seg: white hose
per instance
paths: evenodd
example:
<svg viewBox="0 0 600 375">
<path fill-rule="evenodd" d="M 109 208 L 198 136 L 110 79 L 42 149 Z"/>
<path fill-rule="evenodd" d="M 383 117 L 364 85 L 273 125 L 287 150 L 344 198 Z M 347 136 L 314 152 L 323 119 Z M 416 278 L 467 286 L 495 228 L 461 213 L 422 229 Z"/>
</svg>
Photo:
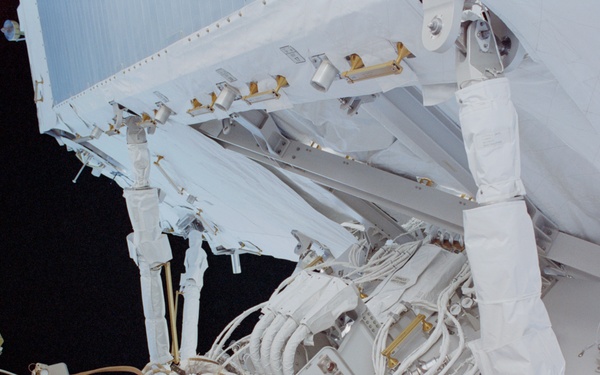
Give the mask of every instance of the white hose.
<svg viewBox="0 0 600 375">
<path fill-rule="evenodd" d="M 271 370 L 274 375 L 283 375 L 282 360 L 282 356 L 284 347 L 291 335 L 295 332 L 298 327 L 298 325 L 293 318 L 289 317 L 283 326 L 276 335 L 271 346 L 270 353 L 270 365 Z"/>
<path fill-rule="evenodd" d="M 439 367 L 444 363 L 447 354 L 450 342 L 449 341 L 449 334 L 448 329 L 446 325 L 442 318 L 441 321 L 437 323 L 440 324 L 442 328 L 441 327 L 442 333 L 442 342 L 438 357 L 434 364 L 424 375 L 432 375 L 438 372 Z"/>
<path fill-rule="evenodd" d="M 375 372 L 375 375 L 385 375 L 385 357 L 381 353 L 385 348 L 386 340 L 391 326 L 394 322 L 394 318 L 390 317 L 379 330 L 374 341 L 372 353 L 372 360 Z"/>
<path fill-rule="evenodd" d="M 444 319 L 444 311 L 446 310 L 446 306 L 451 294 L 455 291 L 456 288 L 470 276 L 470 268 L 467 262 L 462 268 L 449 286 L 445 288 L 439 296 L 437 305 L 438 311 L 438 322 L 434 330 L 431 334 L 427 341 L 405 358 L 393 375 L 401 375 L 420 357 L 429 350 L 440 337 L 442 334 L 442 328 L 445 328 Z"/>
<path fill-rule="evenodd" d="M 459 338 L 459 344 L 457 348 L 453 351 L 448 362 L 444 368 L 440 371 L 439 375 L 445 375 L 458 359 L 464 350 L 465 346 L 465 339 L 461 324 L 459 322 L 455 317 L 446 310 L 446 316 L 452 321 L 455 326 L 457 330 L 457 334 Z"/>
<path fill-rule="evenodd" d="M 242 354 L 249 344 L 245 344 L 245 345 L 241 347 L 226 360 L 221 366 L 225 369 L 227 366 L 232 365 L 230 366 L 237 368 L 235 369 L 241 372 L 243 372 L 244 371 L 238 367 L 233 361 L 241 352 Z"/>
<path fill-rule="evenodd" d="M 260 361 L 260 347 L 261 339 L 266 330 L 275 318 L 275 313 L 269 312 L 262 317 L 256 325 L 253 331 L 250 338 L 250 344 L 249 350 L 251 358 L 255 368 L 255 371 L 259 374 L 263 374 L 265 371 Z"/>
<path fill-rule="evenodd" d="M 277 315 L 274 320 L 272 324 L 268 327 L 263 336 L 260 348 L 260 361 L 263 368 L 266 374 L 271 374 L 270 365 L 270 349 L 274 339 L 276 335 L 286 321 L 285 317 L 281 315 Z"/>
<path fill-rule="evenodd" d="M 283 353 L 283 375 L 294 375 L 294 363 L 295 359 L 296 351 L 298 347 L 310 333 L 310 329 L 306 325 L 302 325 L 297 328 L 288 341 Z"/>
<path fill-rule="evenodd" d="M 242 313 L 228 324 L 215 340 L 211 348 L 208 352 L 206 356 L 209 358 L 214 360 L 220 353 L 216 352 L 222 348 L 233 332 L 241 323 L 244 319 L 253 313 L 262 308 L 268 303 L 266 301 L 247 310 Z"/>
</svg>

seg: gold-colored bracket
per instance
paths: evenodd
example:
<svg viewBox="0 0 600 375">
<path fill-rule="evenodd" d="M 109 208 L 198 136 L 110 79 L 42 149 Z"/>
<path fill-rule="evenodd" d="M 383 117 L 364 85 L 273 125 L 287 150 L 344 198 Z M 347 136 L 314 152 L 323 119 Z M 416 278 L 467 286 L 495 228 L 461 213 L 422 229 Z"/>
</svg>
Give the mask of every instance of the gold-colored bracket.
<svg viewBox="0 0 600 375">
<path fill-rule="evenodd" d="M 141 116 L 141 121 L 138 125 L 142 127 L 148 127 L 155 126 L 156 124 L 156 122 L 145 112 L 143 112 Z"/>
<path fill-rule="evenodd" d="M 204 105 L 201 103 L 195 98 L 191 99 L 192 108 L 186 112 L 192 116 L 195 116 L 208 113 L 213 113 L 214 111 L 214 105 L 217 99 L 217 95 L 213 92 L 211 94 L 211 104 L 209 105 Z"/>
<path fill-rule="evenodd" d="M 40 95 L 39 99 L 38 96 L 38 87 L 41 83 L 43 85 L 44 83 L 43 76 L 40 81 L 36 80 L 35 80 L 34 99 L 34 103 L 41 102 L 44 100 L 43 95 Z"/>
<path fill-rule="evenodd" d="M 407 327 L 401 332 L 399 336 L 390 343 L 381 353 L 387 360 L 388 368 L 392 368 L 396 367 L 399 363 L 399 361 L 391 356 L 391 355 L 396 349 L 412 332 L 419 324 L 422 324 L 422 328 L 424 332 L 429 332 L 433 327 L 433 325 L 425 320 L 425 316 L 422 314 L 420 314 L 415 317 Z"/>
<path fill-rule="evenodd" d="M 242 97 L 242 99 L 250 105 L 256 103 L 269 100 L 277 99 L 281 98 L 279 92 L 282 87 L 288 87 L 289 83 L 285 77 L 277 74 L 276 79 L 277 85 L 275 89 L 259 92 L 257 82 L 251 82 L 249 85 L 250 90 L 250 94 Z"/>
<path fill-rule="evenodd" d="M 109 124 L 109 129 L 105 132 L 108 136 L 112 136 L 118 134 L 120 134 L 119 128 L 118 128 L 114 125 L 113 124 Z"/>
<path fill-rule="evenodd" d="M 179 355 L 179 350 L 176 320 L 175 306 L 174 301 L 173 290 L 172 277 L 171 273 L 170 262 L 164 263 L 167 293 L 168 307 L 169 311 L 169 315 L 171 334 L 172 339 L 171 348 L 172 354 L 174 358 L 173 361 L 175 364 L 179 364 L 180 360 Z"/>
<path fill-rule="evenodd" d="M 391 75 L 400 74 L 403 70 L 403 69 L 400 63 L 405 58 L 411 55 L 411 53 L 401 42 L 397 42 L 397 47 L 398 55 L 396 59 L 388 62 L 372 66 L 366 67 L 359 55 L 353 54 L 349 56 L 350 66 L 351 64 L 350 70 L 341 73 L 341 77 L 345 78 L 350 84 L 358 81 L 381 77 Z"/>
</svg>

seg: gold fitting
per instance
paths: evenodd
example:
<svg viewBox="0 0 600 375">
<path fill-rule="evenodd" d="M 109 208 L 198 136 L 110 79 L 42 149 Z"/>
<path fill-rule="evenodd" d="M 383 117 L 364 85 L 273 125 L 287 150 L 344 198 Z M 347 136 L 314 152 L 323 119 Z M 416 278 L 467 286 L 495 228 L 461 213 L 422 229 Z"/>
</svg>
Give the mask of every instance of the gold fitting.
<svg viewBox="0 0 600 375">
<path fill-rule="evenodd" d="M 317 257 L 310 263 L 304 268 L 310 268 L 324 262 L 322 257 L 320 256 Z"/>
<path fill-rule="evenodd" d="M 277 75 L 276 78 L 277 86 L 275 90 L 277 92 L 283 87 L 288 87 L 289 85 L 288 81 L 287 81 L 286 77 L 279 75 Z"/>
<path fill-rule="evenodd" d="M 289 86 L 287 80 L 284 76 L 278 75 L 275 78 L 277 85 L 275 89 L 259 92 L 257 82 L 252 82 L 249 84 L 250 94 L 242 97 L 242 99 L 250 105 L 257 103 L 281 98 L 279 92 L 281 88 Z"/>
<path fill-rule="evenodd" d="M 250 82 L 249 87 L 250 95 L 252 95 L 258 93 L 258 86 L 257 82 Z"/>
<path fill-rule="evenodd" d="M 160 161 L 164 159 L 164 157 L 160 155 L 157 155 L 157 159 L 154 163 L 155 165 L 159 165 Z"/>
<path fill-rule="evenodd" d="M 142 116 L 142 122 L 154 122 L 150 116 L 145 112 L 143 112 L 141 118 Z"/>
<path fill-rule="evenodd" d="M 210 94 L 211 98 L 211 104 L 207 106 L 208 105 L 204 105 L 195 98 L 191 99 L 192 108 L 186 112 L 192 116 L 195 116 L 203 114 L 215 112 L 213 107 L 215 102 L 217 98 L 217 95 L 213 92 Z"/>
<path fill-rule="evenodd" d="M 397 46 L 398 56 L 395 62 L 399 66 L 400 62 L 405 58 L 411 56 L 412 54 L 406 47 L 403 43 L 399 42 L 398 41 Z M 401 66 L 400 69 L 402 69 Z"/>
<path fill-rule="evenodd" d="M 362 287 L 359 287 L 358 289 L 360 298 L 363 299 L 367 298 L 368 296 L 368 295 L 364 293 L 364 291 Z"/>
<path fill-rule="evenodd" d="M 191 101 L 192 107 L 192 111 L 193 109 L 197 109 L 203 106 L 202 105 L 196 98 L 195 99 L 194 97 Z"/>
<path fill-rule="evenodd" d="M 109 124 L 109 128 L 107 132 L 106 133 L 110 134 L 108 135 L 115 134 L 120 134 L 120 132 L 116 126 L 112 124 Z"/>
<path fill-rule="evenodd" d="M 387 365 L 390 369 L 394 368 L 400 363 L 397 359 L 390 357 L 389 359 L 388 357 Z"/>
<path fill-rule="evenodd" d="M 347 58 L 350 63 L 350 70 L 341 73 L 341 77 L 346 78 L 349 84 L 358 81 L 382 77 L 390 75 L 400 74 L 403 70 L 402 66 L 400 64 L 403 59 L 411 55 L 411 53 L 402 43 L 398 42 L 396 45 L 397 49 L 397 58 L 394 60 L 372 66 L 366 67 L 358 54 L 352 54 Z"/>
<path fill-rule="evenodd" d="M 422 328 L 423 332 L 427 333 L 430 332 L 433 327 L 433 324 L 424 320 L 423 320 L 422 324 Z"/>
<path fill-rule="evenodd" d="M 357 69 L 364 68 L 365 66 L 361 58 L 358 54 L 351 54 L 350 57 L 351 70 L 355 70 Z"/>
<path fill-rule="evenodd" d="M 434 185 L 434 181 L 430 179 L 425 177 L 422 177 L 418 179 L 418 181 L 420 184 L 424 184 L 429 187 L 433 186 Z"/>
</svg>

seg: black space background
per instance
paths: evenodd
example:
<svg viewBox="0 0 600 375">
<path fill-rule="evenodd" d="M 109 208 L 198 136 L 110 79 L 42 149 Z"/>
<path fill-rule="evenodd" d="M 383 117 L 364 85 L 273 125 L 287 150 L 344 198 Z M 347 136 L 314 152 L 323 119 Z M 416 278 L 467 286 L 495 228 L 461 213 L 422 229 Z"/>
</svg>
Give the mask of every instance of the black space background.
<svg viewBox="0 0 600 375">
<path fill-rule="evenodd" d="M 33 101 L 33 89 L 25 43 L 9 43 L 0 34 L 0 180 L 0 332 L 5 340 L 3 353 L 0 357 L 0 368 L 20 374 L 26 374 L 28 364 L 38 362 L 49 364 L 66 362 L 71 373 L 112 365 L 130 365 L 142 368 L 148 361 L 138 270 L 129 258 L 125 238 L 131 229 L 121 188 L 105 177 L 95 178 L 86 170 L 75 185 L 71 181 L 82 164 L 73 155 L 58 145 L 51 136 L 39 134 L 35 107 Z M 232 275 L 229 257 L 215 257 L 209 253 L 209 267 L 202 292 L 199 331 L 199 353 L 207 351 L 215 337 L 227 323 L 245 309 L 267 299 L 277 284 L 293 271 L 294 264 L 268 257 L 242 256 L 242 275 Z M 187 241 L 170 236 L 173 253 L 173 282 L 178 285 Z M 1 0 L 0 5 L 0 21 L 17 18 L 18 0 Z M 240 329 L 240 334 L 249 333 L 254 321 Z"/>
</svg>

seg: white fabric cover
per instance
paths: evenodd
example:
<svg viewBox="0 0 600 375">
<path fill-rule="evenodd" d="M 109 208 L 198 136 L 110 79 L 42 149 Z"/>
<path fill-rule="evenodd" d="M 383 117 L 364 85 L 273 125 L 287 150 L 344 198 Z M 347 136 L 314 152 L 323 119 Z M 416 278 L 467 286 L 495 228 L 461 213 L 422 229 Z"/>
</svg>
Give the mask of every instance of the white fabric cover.
<svg viewBox="0 0 600 375">
<path fill-rule="evenodd" d="M 127 145 L 129 157 L 132 162 L 134 169 L 134 177 L 135 179 L 133 187 L 137 188 L 145 186 L 148 186 L 148 183 L 150 175 L 150 155 L 147 143 L 143 143 L 139 144 L 129 144 Z"/>
<path fill-rule="evenodd" d="M 502 201 L 513 197 L 526 194 L 520 175 L 520 164 L 519 141 L 517 115 L 511 99 L 509 83 L 505 77 L 481 82 L 458 91 L 456 96 L 460 106 L 460 120 L 470 169 L 478 187 L 477 198 L 478 203 L 488 203 L 496 201 Z"/>
<path fill-rule="evenodd" d="M 499 374 L 540 375 L 564 374 L 565 362 L 541 298 L 541 283 L 538 259 L 532 223 L 523 201 L 511 201 L 482 207 L 464 212 L 465 234 L 465 243 L 470 263 L 479 306 L 481 325 L 481 339 L 468 343 L 483 375 Z"/>
<path fill-rule="evenodd" d="M 181 344 L 180 351 L 181 357 L 184 361 L 196 355 L 198 336 L 198 328 L 200 301 L 200 293 L 203 286 L 203 275 L 208 267 L 207 254 L 202 248 L 202 234 L 197 231 L 191 231 L 189 235 L 189 242 L 190 246 L 186 253 L 184 264 L 185 263 L 186 272 L 181 277 L 181 285 L 183 292 L 184 300 Z"/>
<path fill-rule="evenodd" d="M 169 351 L 169 336 L 165 314 L 165 309 L 164 296 L 161 277 L 161 268 L 152 268 L 144 261 L 140 261 L 139 266 L 143 308 L 144 312 L 147 341 L 150 357 L 150 362 L 157 363 L 167 363 L 173 359 Z"/>
<path fill-rule="evenodd" d="M 158 195 L 157 188 L 139 190 L 129 189 L 124 189 L 123 194 L 126 200 L 127 208 L 134 232 L 134 243 L 138 244 L 142 242 L 157 240 L 162 232 L 159 226 L 159 222 Z"/>
<path fill-rule="evenodd" d="M 156 189 L 145 189 L 141 190 L 125 189 L 124 193 L 130 218 L 134 232 L 127 237 L 128 246 L 130 255 L 140 270 L 140 280 L 148 346 L 151 362 L 158 363 L 166 363 L 173 359 L 169 351 L 169 336 L 165 314 L 165 304 L 161 276 L 161 265 L 172 258 L 171 249 L 166 235 L 162 234 L 159 225 L 158 200 L 158 194 Z"/>
</svg>

